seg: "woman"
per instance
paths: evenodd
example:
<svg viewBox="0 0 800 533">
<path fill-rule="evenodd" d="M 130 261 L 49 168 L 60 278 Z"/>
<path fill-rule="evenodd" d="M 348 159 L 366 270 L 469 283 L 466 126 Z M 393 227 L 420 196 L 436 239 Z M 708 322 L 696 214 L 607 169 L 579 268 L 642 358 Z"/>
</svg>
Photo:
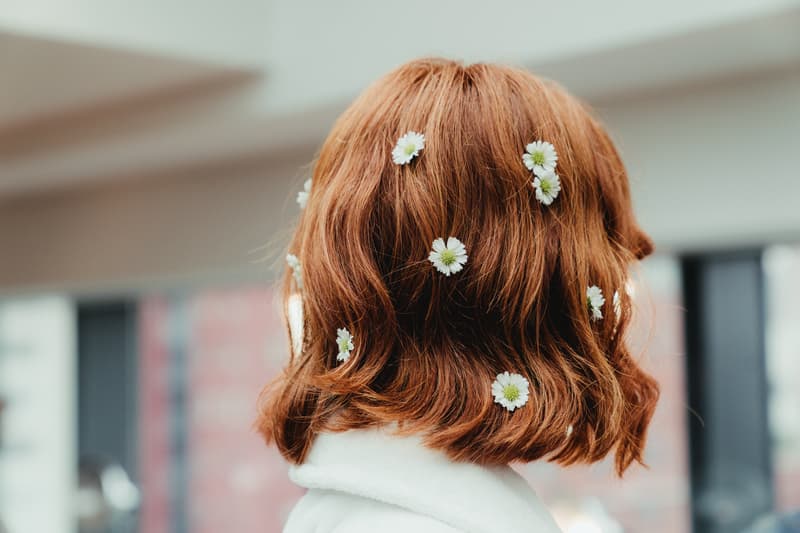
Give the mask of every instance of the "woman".
<svg viewBox="0 0 800 533">
<path fill-rule="evenodd" d="M 291 513 L 285 532 L 548 532 L 559 530 L 535 494 L 508 464 L 543 459 L 566 465 L 599 461 L 613 450 L 619 475 L 642 456 L 646 431 L 659 393 L 655 381 L 638 367 L 623 343 L 632 305 L 624 290 L 630 265 L 652 252 L 652 244 L 633 219 L 626 171 L 608 135 L 582 104 L 559 87 L 521 70 L 490 64 L 463 65 L 448 60 L 424 59 L 401 66 L 365 91 L 339 119 L 322 147 L 307 189 L 297 197 L 304 209 L 291 244 L 285 287 L 286 309 L 301 318 L 290 328 L 294 352 L 282 376 L 264 391 L 259 429 L 292 464 L 291 479 L 310 490 Z"/>
</svg>

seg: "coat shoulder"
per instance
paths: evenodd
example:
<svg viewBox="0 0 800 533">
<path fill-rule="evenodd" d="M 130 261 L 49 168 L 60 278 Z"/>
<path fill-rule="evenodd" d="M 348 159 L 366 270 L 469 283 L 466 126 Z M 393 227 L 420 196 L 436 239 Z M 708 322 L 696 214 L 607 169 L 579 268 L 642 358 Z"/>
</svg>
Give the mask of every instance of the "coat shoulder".
<svg viewBox="0 0 800 533">
<path fill-rule="evenodd" d="M 310 490 L 293 511 L 283 533 L 323 532 L 328 533 L 374 533 L 377 525 L 382 533 L 407 533 L 411 530 L 415 533 L 463 533 L 463 532 L 429 516 L 419 514 L 404 508 L 374 500 L 335 491 L 319 490 Z"/>
<path fill-rule="evenodd" d="M 337 526 L 331 533 L 375 533 L 377 524 L 381 524 L 379 530 L 386 533 L 406 533 L 410 532 L 419 533 L 464 533 L 433 518 L 417 514 L 407 510 L 387 505 L 373 505 L 371 510 L 361 516 L 352 516 Z"/>
</svg>

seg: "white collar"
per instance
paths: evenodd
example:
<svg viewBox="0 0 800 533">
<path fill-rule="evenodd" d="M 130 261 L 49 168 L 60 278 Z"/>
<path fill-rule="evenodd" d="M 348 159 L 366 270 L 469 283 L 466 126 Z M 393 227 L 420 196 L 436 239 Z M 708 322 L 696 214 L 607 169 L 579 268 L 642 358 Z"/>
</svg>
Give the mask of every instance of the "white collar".
<svg viewBox="0 0 800 533">
<path fill-rule="evenodd" d="M 325 433 L 318 435 L 304 463 L 290 468 L 290 479 L 304 488 L 336 490 L 396 505 L 437 519 L 467 533 L 495 533 L 499 531 L 533 531 L 547 533 L 560 531 L 534 492 L 521 477 L 508 466 L 488 467 L 451 461 L 441 452 L 426 448 L 418 437 L 400 437 L 393 435 L 386 429 L 364 429 L 335 433 Z"/>
</svg>

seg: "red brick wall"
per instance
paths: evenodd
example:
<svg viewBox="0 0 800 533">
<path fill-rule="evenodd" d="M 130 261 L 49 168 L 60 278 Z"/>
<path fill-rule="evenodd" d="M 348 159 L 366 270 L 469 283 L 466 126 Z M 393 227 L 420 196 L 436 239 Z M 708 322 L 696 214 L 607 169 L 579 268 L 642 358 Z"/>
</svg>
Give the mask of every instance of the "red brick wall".
<svg viewBox="0 0 800 533">
<path fill-rule="evenodd" d="M 169 358 L 167 338 L 167 323 L 169 308 L 165 299 L 151 298 L 142 302 L 139 315 L 140 393 L 139 398 L 139 471 L 142 500 L 140 519 L 140 531 L 150 533 L 169 533 L 170 515 L 170 491 L 168 471 L 170 466 L 169 407 L 170 395 L 168 379 Z"/>
<path fill-rule="evenodd" d="M 252 428 L 255 412 L 255 401 L 263 385 L 278 373 L 287 356 L 286 337 L 271 290 L 244 289 L 199 293 L 190 299 L 191 346 L 190 387 L 191 409 L 190 463 L 191 467 L 190 502 L 190 522 L 192 533 L 249 532 L 279 532 L 289 510 L 302 492 L 288 481 L 286 465 L 274 448 L 267 448 L 261 438 Z"/>
<path fill-rule="evenodd" d="M 247 532 L 271 533 L 280 531 L 288 511 L 302 492 L 287 479 L 287 467 L 274 449 L 266 447 L 261 438 L 252 428 L 256 410 L 256 400 L 261 387 L 278 372 L 286 356 L 285 334 L 271 290 L 262 287 L 198 292 L 188 297 L 181 308 L 185 322 L 186 366 L 187 373 L 188 471 L 186 503 L 189 529 L 192 533 Z M 140 532 L 145 533 L 169 533 L 172 513 L 170 436 L 169 345 L 169 325 L 178 309 L 162 298 L 144 298 L 141 304 L 140 336 L 141 366 L 140 394 L 141 400 L 141 480 L 143 495 Z"/>
</svg>

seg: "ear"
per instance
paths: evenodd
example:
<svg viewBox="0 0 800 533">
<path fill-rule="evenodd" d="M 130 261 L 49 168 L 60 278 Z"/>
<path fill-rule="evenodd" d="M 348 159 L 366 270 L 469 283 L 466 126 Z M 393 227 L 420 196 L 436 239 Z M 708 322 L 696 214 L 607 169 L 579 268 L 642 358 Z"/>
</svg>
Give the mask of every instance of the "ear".
<svg viewBox="0 0 800 533">
<path fill-rule="evenodd" d="M 293 354 L 298 355 L 302 352 L 304 333 L 303 304 L 301 294 L 295 293 L 289 297 L 288 306 L 288 320 L 292 346 Z"/>
</svg>

